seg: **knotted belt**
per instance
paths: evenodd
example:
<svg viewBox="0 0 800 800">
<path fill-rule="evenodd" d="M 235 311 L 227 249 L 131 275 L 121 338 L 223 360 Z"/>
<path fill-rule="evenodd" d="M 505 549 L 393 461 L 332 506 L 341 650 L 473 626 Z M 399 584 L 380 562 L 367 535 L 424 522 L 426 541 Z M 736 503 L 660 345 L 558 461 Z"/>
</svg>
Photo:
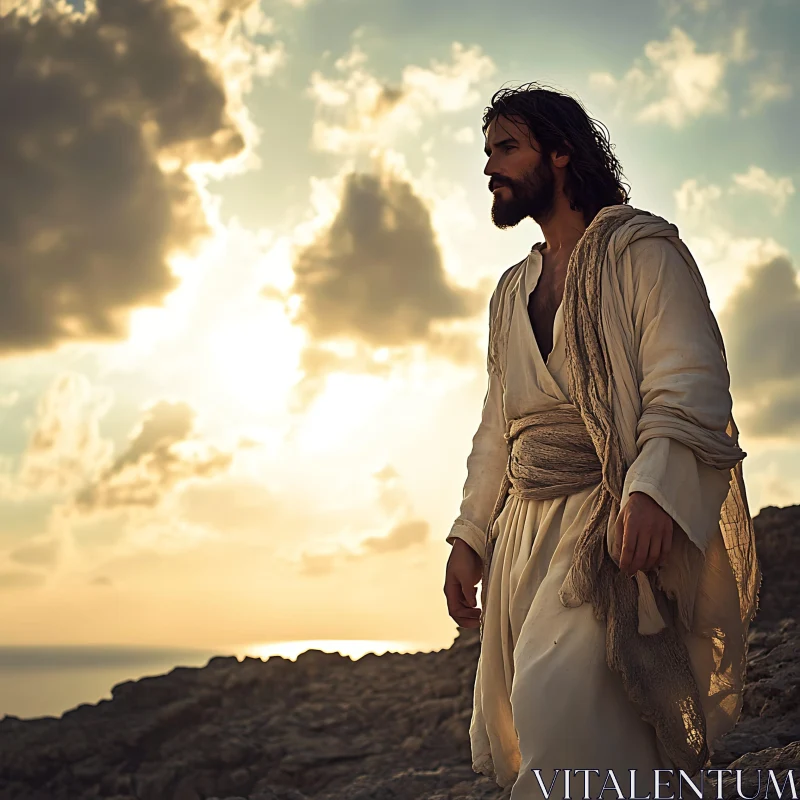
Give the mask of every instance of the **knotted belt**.
<svg viewBox="0 0 800 800">
<path fill-rule="evenodd" d="M 508 444 L 509 455 L 505 473 L 496 503 L 488 524 L 484 561 L 483 575 L 487 577 L 496 539 L 493 533 L 494 523 L 501 512 L 509 495 L 530 499 L 546 500 L 569 495 L 600 484 L 602 480 L 602 468 L 586 426 L 577 408 L 572 403 L 563 403 L 510 421 L 504 436 Z M 486 608 L 488 579 L 482 582 L 482 608 Z M 481 639 L 485 615 L 481 615 Z"/>
</svg>

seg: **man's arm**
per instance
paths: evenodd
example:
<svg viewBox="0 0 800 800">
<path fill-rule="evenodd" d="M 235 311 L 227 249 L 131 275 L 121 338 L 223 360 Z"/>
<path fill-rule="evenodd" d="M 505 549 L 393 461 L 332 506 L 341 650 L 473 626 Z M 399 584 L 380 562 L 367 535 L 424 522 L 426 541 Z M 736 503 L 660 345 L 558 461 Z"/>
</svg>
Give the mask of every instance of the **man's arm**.
<svg viewBox="0 0 800 800">
<path fill-rule="evenodd" d="M 486 529 L 498 495 L 508 458 L 507 443 L 504 437 L 505 427 L 502 386 L 497 375 L 490 373 L 480 423 L 472 440 L 472 448 L 467 460 L 467 477 L 464 484 L 459 514 L 445 540 L 452 544 L 458 539 L 462 539 L 482 558 L 485 549 Z"/>
<path fill-rule="evenodd" d="M 732 406 L 728 371 L 707 316 L 705 301 L 691 277 L 688 266 L 677 248 L 665 238 L 643 239 L 630 245 L 632 266 L 636 282 L 634 317 L 641 329 L 638 370 L 643 415 L 648 408 L 672 407 L 710 429 L 725 431 Z M 640 452 L 626 474 L 617 526 L 615 548 L 621 567 L 631 573 L 665 561 L 670 549 L 673 523 L 677 524 L 695 545 L 703 551 L 718 525 L 721 507 L 729 490 L 730 470 L 715 469 L 699 461 L 689 447 L 674 439 L 660 436 L 644 440 L 640 435 Z"/>
<path fill-rule="evenodd" d="M 502 383 L 492 366 L 492 360 L 487 350 L 486 368 L 488 379 L 480 423 L 472 439 L 472 448 L 467 460 L 467 476 L 464 486 L 459 514 L 445 539 L 453 546 L 460 540 L 466 543 L 482 560 L 485 548 L 487 525 L 497 499 L 508 458 L 507 443 L 504 437 L 506 426 Z M 491 348 L 491 330 L 507 280 L 521 263 L 504 270 L 490 298 L 488 306 L 489 348 Z"/>
<path fill-rule="evenodd" d="M 504 436 L 506 424 L 503 402 L 503 387 L 500 379 L 493 369 L 487 352 L 488 383 L 480 423 L 472 440 L 472 448 L 467 460 L 467 473 L 459 514 L 445 539 L 453 546 L 447 563 L 444 588 L 449 614 L 462 627 L 475 627 L 479 625 L 480 611 L 477 607 L 477 586 L 482 576 L 482 565 L 486 542 L 486 529 L 495 505 L 507 463 L 507 443 Z M 490 329 L 497 310 L 498 296 L 512 268 L 508 268 L 501 278 L 489 302 Z"/>
<path fill-rule="evenodd" d="M 467 461 L 467 477 L 464 487 L 460 513 L 447 536 L 447 541 L 453 545 L 446 569 L 444 591 L 450 616 L 462 627 L 475 627 L 479 626 L 480 612 L 477 608 L 477 586 L 481 579 L 488 522 L 495 505 L 507 463 L 507 444 L 504 437 L 505 427 L 502 386 L 498 377 L 491 371 L 481 420 L 473 439 L 472 449 Z"/>
</svg>

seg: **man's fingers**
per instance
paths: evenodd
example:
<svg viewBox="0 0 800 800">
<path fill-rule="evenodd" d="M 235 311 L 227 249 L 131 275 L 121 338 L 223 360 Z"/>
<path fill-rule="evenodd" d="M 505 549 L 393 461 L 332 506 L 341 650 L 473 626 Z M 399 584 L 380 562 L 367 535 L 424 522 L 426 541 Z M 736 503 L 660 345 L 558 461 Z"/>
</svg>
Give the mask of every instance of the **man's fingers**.
<svg viewBox="0 0 800 800">
<path fill-rule="evenodd" d="M 639 529 L 634 557 L 633 557 L 630 569 L 631 574 L 635 574 L 638 571 L 644 569 L 647 561 L 653 536 L 651 531 L 644 529 Z"/>
<path fill-rule="evenodd" d="M 467 607 L 468 606 L 461 606 L 457 608 L 449 610 L 450 616 L 460 625 L 468 627 L 474 626 L 466 623 L 477 623 L 480 619 L 481 612 L 480 609 Z"/>
<path fill-rule="evenodd" d="M 634 557 L 637 541 L 637 537 L 632 526 L 626 522 L 624 526 L 623 541 L 619 564 L 621 570 L 630 572 L 630 567 Z"/>
<path fill-rule="evenodd" d="M 463 624 L 463 620 L 470 620 L 479 619 L 481 611 L 475 607 L 476 601 L 471 603 L 468 598 L 464 596 L 464 592 L 462 588 L 462 584 L 456 580 L 445 582 L 444 592 L 446 596 L 449 615 L 459 624 Z M 472 587 L 474 595 L 475 591 Z"/>
<path fill-rule="evenodd" d="M 462 591 L 467 605 L 474 608 L 477 604 L 477 587 L 469 584 L 462 584 Z"/>
<path fill-rule="evenodd" d="M 663 534 L 659 532 L 654 532 L 651 537 L 650 545 L 646 560 L 642 568 L 642 569 L 646 571 L 654 568 L 659 561 L 662 552 Z"/>
</svg>

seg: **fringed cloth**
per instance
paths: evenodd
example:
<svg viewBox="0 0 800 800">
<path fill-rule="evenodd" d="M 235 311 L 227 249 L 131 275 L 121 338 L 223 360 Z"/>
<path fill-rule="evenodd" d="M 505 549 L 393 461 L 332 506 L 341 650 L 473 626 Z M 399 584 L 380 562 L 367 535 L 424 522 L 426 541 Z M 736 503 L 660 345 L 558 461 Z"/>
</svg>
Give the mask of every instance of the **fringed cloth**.
<svg viewBox="0 0 800 800">
<path fill-rule="evenodd" d="M 602 208 L 575 247 L 568 264 L 563 301 L 566 354 L 571 403 L 508 422 L 505 435 L 509 448 L 509 459 L 500 492 L 488 525 L 483 569 L 481 635 L 482 641 L 489 571 L 495 543 L 494 524 L 510 494 L 525 498 L 550 499 L 601 485 L 590 517 L 576 544 L 571 566 L 558 594 L 565 608 L 591 603 L 596 618 L 606 624 L 606 660 L 609 668 L 619 673 L 625 690 L 645 721 L 651 724 L 675 766 L 694 776 L 709 760 L 705 715 L 680 626 L 690 628 L 694 578 L 678 581 L 670 589 L 657 581 L 657 572 L 637 572 L 635 581 L 621 571 L 606 548 L 608 520 L 618 516 L 627 466 L 612 411 L 614 383 L 601 319 L 611 319 L 619 326 L 631 325 L 630 320 L 601 315 L 601 279 L 612 235 L 634 216 L 651 214 L 623 204 Z M 746 500 L 741 463 L 746 454 L 738 446 L 738 431 L 731 414 L 726 433 L 703 428 L 687 413 L 666 407 L 649 408 L 643 411 L 638 426 L 650 436 L 669 436 L 690 447 L 701 462 L 731 472 L 730 490 L 721 510 L 720 527 L 737 584 L 745 652 L 747 628 L 756 608 L 761 574 L 756 557 L 752 522 Z M 508 271 L 497 290 L 498 303 L 490 321 L 488 365 L 503 381 L 510 319 L 503 283 L 515 278 L 521 264 Z M 725 349 L 694 260 L 689 265 L 706 305 L 723 359 Z M 700 570 L 703 561 L 701 550 L 692 547 L 697 557 L 681 559 L 685 569 Z M 629 352 L 626 364 L 636 365 L 638 354 Z M 736 676 L 744 684 L 744 658 Z M 710 637 L 712 632 L 692 631 Z"/>
</svg>

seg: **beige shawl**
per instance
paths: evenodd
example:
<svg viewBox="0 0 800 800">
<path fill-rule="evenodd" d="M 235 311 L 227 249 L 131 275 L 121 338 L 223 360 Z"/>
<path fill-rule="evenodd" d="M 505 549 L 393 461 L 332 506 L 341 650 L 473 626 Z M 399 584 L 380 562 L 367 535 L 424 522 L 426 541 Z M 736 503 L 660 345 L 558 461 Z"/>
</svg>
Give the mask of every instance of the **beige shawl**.
<svg viewBox="0 0 800 800">
<path fill-rule="evenodd" d="M 526 497 L 555 497 L 602 484 L 590 518 L 576 545 L 572 565 L 558 595 L 566 608 L 591 602 L 597 618 L 606 622 L 607 665 L 620 674 L 625 690 L 646 721 L 653 725 L 664 749 L 677 767 L 693 775 L 706 764 L 709 754 L 702 700 L 683 638 L 685 631 L 720 642 L 726 635 L 706 622 L 700 629 L 693 614 L 695 593 L 706 565 L 701 551 L 683 539 L 675 543 L 671 570 L 636 575 L 636 582 L 621 573 L 606 544 L 609 520 L 617 520 L 625 474 L 643 444 L 652 437 L 670 437 L 688 446 L 702 463 L 731 472 L 730 488 L 720 513 L 720 529 L 738 593 L 741 641 L 726 644 L 736 663 L 716 663 L 716 674 L 736 700 L 736 709 L 726 709 L 733 719 L 738 718 L 745 670 L 747 628 L 756 611 L 760 574 L 741 467 L 745 454 L 738 446 L 738 430 L 731 414 L 726 433 L 702 427 L 691 409 L 662 405 L 642 409 L 635 369 L 638 360 L 617 263 L 630 241 L 645 236 L 666 236 L 678 247 L 703 298 L 723 359 L 726 351 L 697 266 L 674 226 L 650 213 L 621 204 L 601 209 L 576 245 L 568 265 L 563 304 L 571 404 L 508 422 L 509 461 L 499 496 L 487 528 L 481 608 L 486 608 L 488 578 L 494 544 L 494 525 L 509 492 Z M 490 321 L 489 366 L 503 382 L 511 312 L 507 290 L 523 266 L 523 261 L 502 275 Z"/>
</svg>

